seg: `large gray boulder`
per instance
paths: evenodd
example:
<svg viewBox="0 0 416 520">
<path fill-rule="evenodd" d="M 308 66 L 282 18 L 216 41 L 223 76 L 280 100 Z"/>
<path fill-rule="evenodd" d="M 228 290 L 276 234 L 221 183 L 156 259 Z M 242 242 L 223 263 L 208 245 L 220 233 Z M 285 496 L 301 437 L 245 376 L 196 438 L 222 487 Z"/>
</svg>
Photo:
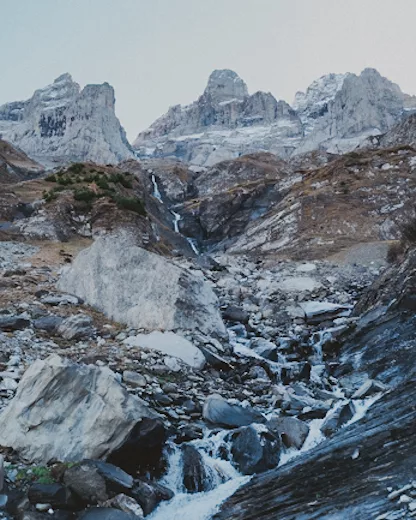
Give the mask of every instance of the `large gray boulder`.
<svg viewBox="0 0 416 520">
<path fill-rule="evenodd" d="M 25 373 L 19 384 L 15 397 L 0 416 L 0 445 L 13 448 L 26 460 L 45 464 L 52 460 L 65 461 L 77 461 L 87 458 L 94 459 L 105 458 L 124 444 L 134 427 L 145 418 L 154 418 L 158 416 L 142 400 L 129 394 L 117 380 L 115 375 L 109 368 L 92 365 L 79 365 L 52 354 L 45 360 L 36 360 Z"/>
<path fill-rule="evenodd" d="M 218 394 L 211 394 L 206 400 L 203 407 L 203 417 L 207 422 L 231 428 L 245 426 L 255 423 L 264 423 L 266 420 L 262 414 L 249 406 L 245 407 L 237 404 L 230 403 L 223 398 Z"/>
<path fill-rule="evenodd" d="M 226 331 L 218 309 L 218 300 L 210 287 L 202 277 L 193 274 L 162 257 L 138 247 L 132 235 L 126 232 L 110 235 L 100 238 L 91 246 L 80 253 L 72 265 L 63 273 L 59 282 L 59 289 L 73 293 L 82 298 L 89 304 L 102 311 L 113 320 L 148 330 L 165 330 L 186 329 L 199 330 L 206 334 L 224 336 Z"/>
</svg>

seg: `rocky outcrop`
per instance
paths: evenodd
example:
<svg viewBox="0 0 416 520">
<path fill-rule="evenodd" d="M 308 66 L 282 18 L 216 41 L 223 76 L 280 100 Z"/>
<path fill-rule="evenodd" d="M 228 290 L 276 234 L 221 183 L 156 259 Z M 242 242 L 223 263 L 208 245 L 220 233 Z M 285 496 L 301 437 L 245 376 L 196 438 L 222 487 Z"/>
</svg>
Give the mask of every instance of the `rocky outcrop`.
<svg viewBox="0 0 416 520">
<path fill-rule="evenodd" d="M 36 91 L 30 100 L 22 102 L 9 103 L 0 107 L 0 136 L 21 149 L 31 157 L 46 165 L 88 160 L 103 164 L 119 162 L 133 156 L 132 151 L 114 110 L 115 103 L 114 90 L 107 82 L 101 85 L 87 85 L 82 91 L 69 74 L 63 74 L 54 81 L 54 83 Z"/>
<path fill-rule="evenodd" d="M 43 170 L 42 166 L 29 158 L 25 153 L 15 148 L 9 143 L 1 139 L 0 140 L 0 184 L 10 183 L 22 180 L 33 178 L 39 176 Z"/>
<path fill-rule="evenodd" d="M 288 104 L 283 101 L 277 101 L 270 93 L 258 92 L 249 96 L 245 83 L 235 72 L 228 70 L 216 70 L 210 76 L 207 87 L 201 97 L 189 106 L 183 107 L 179 105 L 170 108 L 166 114 L 153 123 L 149 129 L 139 134 L 133 145 L 140 156 L 161 157 L 174 157 L 198 165 L 209 166 L 221 160 L 235 158 L 242 154 L 265 150 L 287 155 L 299 141 L 303 134 L 301 121 Z"/>
<path fill-rule="evenodd" d="M 404 95 L 398 86 L 382 76 L 374 69 L 366 69 L 358 76 L 350 74 L 343 80 L 342 85 L 331 102 L 328 103 L 326 113 L 298 149 L 295 153 L 301 153 L 322 147 L 334 153 L 346 152 L 355 148 L 369 136 L 383 134 L 402 118 L 404 110 Z"/>
<path fill-rule="evenodd" d="M 63 273 L 59 282 L 59 287 L 82 298 L 91 305 L 101 310 L 114 320 L 138 328 L 167 331 L 178 329 L 186 329 L 199 330 L 204 333 L 223 336 L 226 330 L 219 313 L 217 299 L 209 285 L 203 279 L 177 266 L 167 259 L 136 246 L 135 239 L 131 234 L 125 232 L 100 238 L 90 247 L 79 254 L 71 267 Z"/>
<path fill-rule="evenodd" d="M 342 87 L 345 79 L 350 75 L 349 73 L 343 74 L 332 74 L 325 75 L 314 81 L 310 84 L 305 92 L 297 91 L 295 99 L 292 105 L 298 114 L 305 126 L 305 134 L 310 133 L 319 121 L 329 111 L 329 105 L 334 99 L 336 95 Z"/>
<path fill-rule="evenodd" d="M 44 464 L 52 460 L 63 461 L 78 461 L 85 458 L 104 458 L 123 445 L 133 428 L 145 418 L 150 418 L 158 416 L 142 400 L 134 396 L 129 395 L 117 380 L 114 373 L 107 368 L 90 365 L 78 365 L 52 354 L 45 361 L 37 360 L 29 367 L 21 381 L 14 398 L 0 416 L 0 445 L 14 448 L 24 459 Z"/>
</svg>

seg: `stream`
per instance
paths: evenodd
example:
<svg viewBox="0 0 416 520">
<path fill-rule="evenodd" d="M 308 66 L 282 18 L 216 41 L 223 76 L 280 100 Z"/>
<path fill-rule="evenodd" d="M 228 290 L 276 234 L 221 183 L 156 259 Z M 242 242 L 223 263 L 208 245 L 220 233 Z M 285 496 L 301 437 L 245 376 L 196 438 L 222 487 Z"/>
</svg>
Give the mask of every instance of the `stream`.
<svg viewBox="0 0 416 520">
<path fill-rule="evenodd" d="M 226 438 L 231 430 L 213 430 L 205 427 L 203 439 L 192 441 L 187 443 L 197 449 L 201 455 L 211 490 L 198 493 L 187 493 L 183 483 L 183 466 L 181 448 L 171 442 L 167 448 L 168 464 L 168 470 L 166 474 L 159 482 L 176 493 L 170 501 L 162 503 L 148 518 L 152 520 L 208 520 L 219 511 L 221 504 L 241 486 L 249 481 L 252 477 L 243 475 L 234 467 L 229 443 Z M 309 432 L 301 449 L 289 448 L 282 447 L 279 463 L 279 467 L 308 451 L 312 450 L 326 439 L 325 435 L 321 432 L 321 427 L 324 421 L 349 401 L 344 395 L 342 389 L 337 386 L 333 389 L 334 403 L 323 419 L 313 419 L 308 422 Z M 382 394 L 380 393 L 364 399 L 352 399 L 355 411 L 353 417 L 341 427 L 341 429 L 363 418 L 370 406 L 380 398 Z M 233 330 L 229 330 L 230 342 L 236 355 L 243 358 L 251 357 L 261 358 L 245 345 L 245 339 L 237 336 Z M 331 333 L 331 329 L 323 330 L 314 349 L 317 364 L 322 363 L 322 350 L 319 343 Z M 279 362 L 267 361 L 272 372 L 279 374 L 288 364 L 282 355 Z M 276 413 L 276 408 L 261 410 L 266 417 Z"/>
</svg>

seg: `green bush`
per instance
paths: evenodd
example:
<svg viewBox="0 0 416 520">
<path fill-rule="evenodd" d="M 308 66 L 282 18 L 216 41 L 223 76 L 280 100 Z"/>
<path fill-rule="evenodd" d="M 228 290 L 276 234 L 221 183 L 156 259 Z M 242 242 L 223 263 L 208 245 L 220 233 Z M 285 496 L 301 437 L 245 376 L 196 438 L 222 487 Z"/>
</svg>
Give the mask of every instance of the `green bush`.
<svg viewBox="0 0 416 520">
<path fill-rule="evenodd" d="M 96 183 L 99 188 L 103 190 L 109 190 L 110 188 L 110 187 L 106 179 L 104 178 L 98 178 L 98 180 L 96 180 Z"/>
<path fill-rule="evenodd" d="M 144 216 L 146 215 L 146 211 L 143 202 L 139 199 L 135 198 L 123 197 L 115 197 L 115 201 L 119 209 L 124 209 L 129 210 Z"/>
<path fill-rule="evenodd" d="M 90 203 L 91 202 L 96 198 L 96 194 L 92 191 L 88 189 L 78 189 L 74 191 L 74 199 L 77 201 Z"/>
<path fill-rule="evenodd" d="M 48 182 L 57 182 L 57 179 L 55 175 L 53 174 L 49 175 L 44 179 Z"/>
<path fill-rule="evenodd" d="M 67 171 L 76 174 L 80 174 L 84 169 L 85 168 L 84 164 L 80 163 L 75 163 L 68 167 Z"/>
</svg>

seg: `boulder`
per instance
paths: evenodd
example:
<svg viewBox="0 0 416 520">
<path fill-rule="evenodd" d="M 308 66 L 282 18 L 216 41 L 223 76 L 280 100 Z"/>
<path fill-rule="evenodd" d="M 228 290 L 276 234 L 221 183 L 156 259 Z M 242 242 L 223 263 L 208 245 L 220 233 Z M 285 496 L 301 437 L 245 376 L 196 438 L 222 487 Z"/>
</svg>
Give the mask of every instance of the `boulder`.
<svg viewBox="0 0 416 520">
<path fill-rule="evenodd" d="M 50 333 L 56 332 L 58 328 L 61 324 L 63 322 L 63 318 L 59 316 L 49 315 L 51 316 L 47 316 L 41 317 L 35 320 L 33 324 L 35 329 L 44 330 Z"/>
<path fill-rule="evenodd" d="M 330 436 L 334 434 L 338 429 L 349 421 L 354 416 L 355 410 L 354 402 L 350 401 L 337 409 L 336 408 L 335 412 L 328 416 L 323 423 L 320 429 L 326 436 Z"/>
<path fill-rule="evenodd" d="M 188 492 L 195 493 L 205 491 L 212 489 L 211 484 L 212 484 L 209 473 L 206 469 L 202 456 L 196 448 L 191 445 L 186 444 L 182 446 L 183 476 L 183 483 Z"/>
<path fill-rule="evenodd" d="M 137 516 L 131 513 L 127 513 L 119 509 L 106 507 L 99 507 L 95 508 L 92 508 L 85 511 L 79 516 L 79 520 L 142 520 L 143 517 Z"/>
<path fill-rule="evenodd" d="M 89 304 L 102 311 L 112 319 L 138 328 L 169 331 L 177 329 L 187 329 L 198 330 L 209 335 L 226 336 L 226 330 L 218 309 L 218 300 L 210 287 L 203 278 L 179 267 L 169 260 L 136 246 L 134 237 L 126 231 L 112 235 L 107 235 L 98 239 L 88 248 L 82 251 L 62 275 L 58 284 L 62 290 L 71 292 L 82 298 Z"/>
<path fill-rule="evenodd" d="M 234 305 L 228 305 L 223 311 L 223 316 L 227 321 L 247 324 L 249 319 L 249 314 L 241 308 Z"/>
<path fill-rule="evenodd" d="M 163 422 L 157 418 L 146 417 L 139 421 L 129 433 L 127 437 L 118 449 L 114 450 L 108 458 L 108 461 L 129 473 L 134 475 L 137 471 L 144 473 L 158 474 L 163 468 L 163 450 L 167 435 Z"/>
<path fill-rule="evenodd" d="M 267 424 L 269 430 L 280 435 L 283 443 L 287 448 L 293 448 L 300 449 L 303 445 L 309 433 L 309 428 L 308 424 L 294 417 L 281 417 L 275 416 L 270 418 Z"/>
<path fill-rule="evenodd" d="M 149 515 L 162 501 L 170 500 L 175 494 L 169 489 L 155 482 L 149 480 L 141 479 L 136 481 L 135 480 L 135 485 L 131 495 L 135 498 L 142 508 L 145 515 Z"/>
<path fill-rule="evenodd" d="M 281 446 L 280 439 L 263 425 L 251 425 L 246 427 L 241 428 L 232 434 L 232 445 L 231 452 L 233 456 L 233 460 L 241 473 L 248 475 L 264 472 L 277 466 L 279 462 Z"/>
<path fill-rule="evenodd" d="M 317 324 L 340 317 L 348 317 L 351 313 L 352 309 L 352 305 L 341 305 L 329 302 L 321 301 L 306 301 L 299 304 L 305 313 L 305 316 L 308 324 Z"/>
<path fill-rule="evenodd" d="M 65 319 L 58 327 L 58 332 L 64 339 L 71 340 L 78 340 L 90 338 L 94 334 L 94 329 L 92 319 L 90 316 L 83 314 L 78 314 Z"/>
<path fill-rule="evenodd" d="M 15 316 L 7 314 L 4 315 L 0 315 L 0 330 L 5 331 L 9 331 L 22 330 L 30 326 L 30 321 L 24 316 L 19 316 L 21 315 Z"/>
<path fill-rule="evenodd" d="M 264 423 L 266 419 L 261 413 L 250 407 L 245 407 L 236 404 L 232 404 L 228 402 L 218 394 L 213 394 L 206 399 L 203 408 L 203 418 L 208 422 L 230 428 L 232 428 L 249 425 L 253 423 Z"/>
<path fill-rule="evenodd" d="M 79 503 L 68 488 L 56 483 L 48 484 L 35 483 L 29 487 L 28 493 L 28 497 L 31 504 L 35 504 L 40 503 L 45 504 L 50 504 L 51 507 L 61 509 L 75 509 L 79 508 Z"/>
<path fill-rule="evenodd" d="M 205 364 L 205 357 L 203 353 L 189 341 L 183 337 L 172 332 L 166 332 L 154 331 L 149 334 L 140 334 L 126 338 L 123 343 L 132 346 L 141 347 L 156 350 L 163 353 L 180 359 L 185 363 L 198 371 L 203 368 Z"/>
<path fill-rule="evenodd" d="M 103 505 L 109 507 L 114 507 L 129 514 L 134 515 L 138 519 L 143 519 L 144 517 L 143 510 L 139 504 L 137 503 L 135 499 L 122 493 L 121 493 L 110 499 Z"/>
<path fill-rule="evenodd" d="M 95 459 L 108 457 L 113 451 L 121 448 L 133 430 L 138 427 L 145 418 L 154 418 L 158 415 L 149 408 L 144 401 L 128 393 L 118 381 L 114 373 L 106 367 L 75 364 L 56 355 L 51 355 L 45 360 L 36 360 L 28 369 L 20 382 L 14 398 L 0 416 L 0 445 L 14 448 L 24 459 L 45 464 L 51 460 L 66 461 L 77 461 L 87 458 Z"/>
</svg>

